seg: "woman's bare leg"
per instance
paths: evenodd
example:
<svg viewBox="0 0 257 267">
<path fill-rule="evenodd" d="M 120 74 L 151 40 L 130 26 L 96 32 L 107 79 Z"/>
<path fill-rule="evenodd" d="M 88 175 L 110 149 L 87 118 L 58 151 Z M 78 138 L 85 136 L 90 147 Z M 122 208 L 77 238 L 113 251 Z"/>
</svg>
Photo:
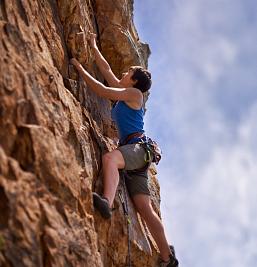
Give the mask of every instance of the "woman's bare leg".
<svg viewBox="0 0 257 267">
<path fill-rule="evenodd" d="M 125 166 L 125 162 L 123 157 L 120 151 L 118 150 L 114 150 L 112 151 L 107 153 L 103 155 L 102 159 L 103 169 L 103 174 L 104 178 L 103 183 L 104 187 L 103 196 L 108 199 L 108 201 L 111 208 L 112 205 L 114 200 L 117 187 L 119 183 L 119 169 L 123 169 Z"/>
<path fill-rule="evenodd" d="M 133 197 L 133 201 L 137 210 L 141 216 L 145 221 L 149 230 L 155 241 L 159 249 L 162 260 L 167 261 L 169 260 L 169 256 L 171 253 L 165 234 L 163 225 L 159 217 L 153 209 L 151 203 L 150 197 L 148 195 L 142 194 L 138 194 Z"/>
</svg>

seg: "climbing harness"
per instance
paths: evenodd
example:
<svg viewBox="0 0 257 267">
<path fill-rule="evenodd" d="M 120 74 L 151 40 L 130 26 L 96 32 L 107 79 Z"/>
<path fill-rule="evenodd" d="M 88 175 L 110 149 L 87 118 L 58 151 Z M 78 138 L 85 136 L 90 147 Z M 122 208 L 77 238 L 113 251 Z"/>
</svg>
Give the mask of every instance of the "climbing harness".
<svg viewBox="0 0 257 267">
<path fill-rule="evenodd" d="M 128 244 L 128 250 L 127 263 L 127 267 L 131 267 L 131 252 L 130 235 L 130 226 L 131 222 L 128 211 L 128 202 L 126 193 L 126 189 L 124 173 L 122 173 L 121 176 L 121 181 L 122 189 L 119 190 L 118 193 L 120 200 L 122 204 L 124 214 L 127 221 L 127 228 L 128 240 L 127 238 Z"/>
<path fill-rule="evenodd" d="M 133 133 L 127 136 L 123 142 L 118 145 L 122 146 L 128 144 L 130 140 L 132 140 L 134 138 L 138 138 L 143 139 L 145 137 L 144 133 L 138 132 L 134 132 L 136 133 Z"/>
<path fill-rule="evenodd" d="M 139 140 L 137 143 L 141 145 L 145 150 L 146 151 L 145 160 L 146 163 L 153 162 L 157 165 L 161 159 L 161 150 L 157 143 L 149 137 L 145 136 L 144 133 L 136 132 L 127 136 L 125 140 L 121 143 L 118 145 L 121 146 L 128 144 L 133 138 L 138 138 Z"/>
</svg>

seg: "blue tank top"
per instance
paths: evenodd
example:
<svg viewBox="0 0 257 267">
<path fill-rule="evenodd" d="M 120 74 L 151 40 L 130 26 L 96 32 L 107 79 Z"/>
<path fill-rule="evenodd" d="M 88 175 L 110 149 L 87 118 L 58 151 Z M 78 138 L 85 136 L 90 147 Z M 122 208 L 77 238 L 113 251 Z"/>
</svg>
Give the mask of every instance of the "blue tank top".
<svg viewBox="0 0 257 267">
<path fill-rule="evenodd" d="M 126 140 L 127 136 L 133 133 L 137 132 L 144 133 L 143 127 L 144 127 L 143 117 L 144 115 L 144 111 L 143 106 L 141 109 L 137 110 L 131 108 L 123 101 L 119 101 L 113 106 L 111 114 L 112 118 L 115 122 L 118 129 L 119 139 L 120 143 L 122 143 Z M 133 138 L 127 143 L 133 143 L 137 142 L 140 138 Z"/>
</svg>

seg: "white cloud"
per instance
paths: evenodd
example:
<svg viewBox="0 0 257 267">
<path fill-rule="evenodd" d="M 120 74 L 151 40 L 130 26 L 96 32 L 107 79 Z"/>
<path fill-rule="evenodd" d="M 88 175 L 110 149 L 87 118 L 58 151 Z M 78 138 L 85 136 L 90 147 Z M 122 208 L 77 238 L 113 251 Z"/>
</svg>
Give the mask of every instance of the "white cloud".
<svg viewBox="0 0 257 267">
<path fill-rule="evenodd" d="M 157 25 L 151 24 L 151 28 L 147 29 L 152 52 L 150 67 L 153 72 L 154 84 L 148 104 L 148 109 L 146 124 L 148 133 L 161 142 L 164 154 L 160 164 L 158 177 L 161 184 L 163 216 L 170 240 L 175 243 L 181 262 L 181 266 L 203 267 L 240 267 L 244 266 L 255 267 L 257 260 L 257 227 L 255 223 L 257 219 L 257 126 L 256 122 L 257 114 L 257 65 L 256 61 L 257 53 L 257 20 L 253 13 L 257 8 L 255 1 L 228 0 L 224 1 L 187 0 L 173 1 L 161 1 L 158 7 L 162 16 L 156 16 L 154 21 Z M 148 18 L 155 17 L 154 10 L 151 16 L 141 18 L 147 26 Z"/>
<path fill-rule="evenodd" d="M 242 123 L 237 129 L 238 139 L 233 146 L 217 146 L 212 148 L 211 152 L 212 154 L 207 164 L 199 167 L 198 172 L 192 173 L 193 183 L 187 185 L 183 183 L 184 188 L 180 188 L 178 183 L 162 179 L 162 191 L 164 198 L 163 212 L 170 239 L 180 244 L 180 255 L 184 262 L 188 262 L 193 266 L 227 266 L 239 267 L 246 266 L 257 257 L 257 229 L 256 225 L 257 215 L 257 196 L 256 192 L 257 184 L 257 157 L 256 152 L 252 150 L 251 145 L 257 135 L 256 127 L 254 123 L 256 117 L 257 105 L 248 113 L 248 120 Z M 170 173 L 161 173 L 167 177 Z M 202 257 L 205 258 L 203 262 Z"/>
</svg>

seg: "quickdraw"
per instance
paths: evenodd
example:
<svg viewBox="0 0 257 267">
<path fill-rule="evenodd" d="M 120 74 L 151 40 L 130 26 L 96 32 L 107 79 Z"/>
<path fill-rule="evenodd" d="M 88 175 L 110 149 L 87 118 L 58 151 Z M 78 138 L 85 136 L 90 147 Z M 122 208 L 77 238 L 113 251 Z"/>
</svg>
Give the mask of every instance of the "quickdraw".
<svg viewBox="0 0 257 267">
<path fill-rule="evenodd" d="M 119 190 L 118 193 L 121 203 L 122 203 L 123 211 L 127 221 L 127 228 L 128 240 L 127 238 L 128 246 L 127 265 L 127 267 L 131 267 L 131 252 L 130 235 L 130 228 L 131 222 L 128 211 L 128 202 L 126 192 L 126 187 L 124 173 L 121 173 L 121 176 L 122 190 Z"/>
</svg>

